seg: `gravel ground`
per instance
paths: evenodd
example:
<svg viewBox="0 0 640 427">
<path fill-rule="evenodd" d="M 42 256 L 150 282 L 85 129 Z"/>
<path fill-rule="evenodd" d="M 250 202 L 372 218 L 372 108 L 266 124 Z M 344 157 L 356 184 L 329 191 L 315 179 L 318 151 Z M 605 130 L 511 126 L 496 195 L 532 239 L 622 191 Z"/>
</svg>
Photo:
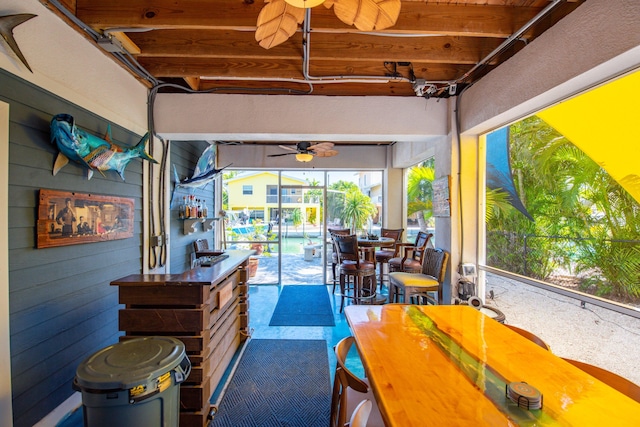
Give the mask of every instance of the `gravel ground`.
<svg viewBox="0 0 640 427">
<path fill-rule="evenodd" d="M 578 360 L 602 367 L 618 374 L 640 385 L 640 319 L 588 304 L 582 309 L 580 301 L 493 274 L 487 273 L 486 280 L 487 304 L 494 306 L 505 314 L 507 323 L 530 331 L 542 338 L 551 348 L 552 352 L 559 356 Z M 489 293 L 492 289 L 494 293 L 493 301 L 489 299 Z"/>
</svg>

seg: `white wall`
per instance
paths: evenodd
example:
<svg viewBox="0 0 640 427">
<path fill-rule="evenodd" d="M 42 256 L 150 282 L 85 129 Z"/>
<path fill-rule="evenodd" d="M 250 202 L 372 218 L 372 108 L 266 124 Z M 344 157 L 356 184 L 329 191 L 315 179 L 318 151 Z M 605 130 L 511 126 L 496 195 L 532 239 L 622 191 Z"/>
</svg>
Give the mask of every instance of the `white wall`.
<svg viewBox="0 0 640 427">
<path fill-rule="evenodd" d="M 244 144 L 240 145 L 219 145 L 218 150 L 218 166 L 223 167 L 233 162 L 232 168 L 296 169 L 347 169 L 351 170 L 355 168 L 363 170 L 370 169 L 380 170 L 386 168 L 388 151 L 386 146 L 343 146 L 335 147 L 339 154 L 333 157 L 315 157 L 311 162 L 305 163 L 297 162 L 294 155 L 271 157 L 267 155 L 287 153 L 277 145 L 263 145 Z"/>
<path fill-rule="evenodd" d="M 294 96 L 270 95 L 170 94 L 158 94 L 154 112 L 157 133 L 166 139 L 177 140 L 286 141 L 425 141 L 434 136 L 441 136 L 447 134 L 446 103 L 421 98 L 385 97 Z"/>
</svg>

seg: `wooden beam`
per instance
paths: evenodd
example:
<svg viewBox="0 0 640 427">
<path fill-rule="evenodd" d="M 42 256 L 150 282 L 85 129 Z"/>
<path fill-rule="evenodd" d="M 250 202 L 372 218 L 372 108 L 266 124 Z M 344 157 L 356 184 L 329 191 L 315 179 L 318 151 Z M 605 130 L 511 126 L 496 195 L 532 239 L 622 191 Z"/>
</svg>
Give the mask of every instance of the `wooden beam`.
<svg viewBox="0 0 640 427">
<path fill-rule="evenodd" d="M 311 92 L 309 84 L 302 84 L 286 82 L 277 82 L 266 84 L 263 82 L 248 82 L 218 81 L 202 80 L 200 86 L 200 90 L 205 90 L 220 89 L 215 93 L 246 94 L 266 93 L 271 94 L 303 94 L 337 96 L 361 96 L 364 92 L 369 96 L 415 96 L 415 93 L 409 83 L 400 82 L 387 84 L 373 83 L 369 84 L 365 83 L 339 83 L 331 84 L 313 83 L 313 89 Z"/>
<path fill-rule="evenodd" d="M 340 60 L 352 62 L 363 61 L 379 61 L 440 62 L 458 64 L 475 64 L 499 45 L 501 40 L 492 38 L 439 36 L 435 37 L 386 37 L 358 34 L 346 34 L 340 37 L 330 34 L 312 34 L 309 39 L 311 59 Z M 165 56 L 185 57 L 245 59 L 251 60 L 272 59 L 292 59 L 303 58 L 302 35 L 298 33 L 282 45 L 266 50 L 258 45 L 252 33 L 206 30 L 162 30 L 142 33 L 129 33 L 130 38 L 141 50 L 140 57 Z"/>
<path fill-rule="evenodd" d="M 255 31 L 257 17 L 264 4 L 261 0 L 250 4 L 237 0 L 212 0 L 205 3 L 200 0 L 155 0 L 151 6 L 147 0 L 77 0 L 77 17 L 94 29 L 123 28 L 145 28 L 168 29 L 188 28 L 195 29 L 229 29 L 249 31 Z M 385 32 L 409 34 L 414 33 L 479 36 L 504 38 L 509 36 L 540 11 L 542 7 L 522 7 L 499 5 L 473 4 L 434 4 L 422 2 L 404 1 L 397 24 Z M 354 28 L 346 25 L 336 18 L 332 9 L 320 6 L 312 9 L 310 22 L 312 30 L 318 32 L 359 32 Z"/>
<path fill-rule="evenodd" d="M 143 57 L 138 61 L 147 71 L 158 77 L 218 77 L 222 79 L 228 77 L 278 79 L 302 79 L 302 59 L 268 60 L 232 60 L 213 58 Z M 382 77 L 396 72 L 406 78 L 410 77 L 409 67 L 392 64 L 385 65 L 383 61 L 369 62 L 363 61 L 356 64 L 346 64 L 342 61 L 328 60 L 312 60 L 310 64 L 310 76 L 350 76 L 361 75 Z M 460 64 L 452 64 L 446 65 L 417 62 L 411 64 L 416 77 L 431 81 L 452 81 L 461 76 L 470 69 L 472 65 Z"/>
</svg>

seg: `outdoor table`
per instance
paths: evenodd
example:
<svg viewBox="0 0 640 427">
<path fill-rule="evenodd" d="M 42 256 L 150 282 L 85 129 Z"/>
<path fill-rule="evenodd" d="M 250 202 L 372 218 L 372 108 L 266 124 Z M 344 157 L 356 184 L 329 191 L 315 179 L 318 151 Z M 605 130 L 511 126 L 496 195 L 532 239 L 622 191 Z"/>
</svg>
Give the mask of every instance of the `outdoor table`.
<svg viewBox="0 0 640 427">
<path fill-rule="evenodd" d="M 344 311 L 386 427 L 436 425 L 479 426 L 536 425 L 540 426 L 563 425 L 581 426 L 592 425 L 638 426 L 640 404 L 470 306 L 425 306 L 398 304 L 388 304 L 381 306 L 347 306 Z M 506 396 L 507 385 L 522 382 L 538 390 L 542 396 L 542 408 L 529 410 L 519 406 Z"/>
<path fill-rule="evenodd" d="M 367 237 L 358 237 L 358 245 L 365 247 L 392 247 L 395 243 L 395 239 L 387 237 L 380 237 L 376 239 L 370 239 Z"/>
<path fill-rule="evenodd" d="M 375 247 L 392 247 L 395 243 L 395 239 L 387 237 L 380 237 L 376 239 L 370 239 L 367 237 L 358 237 L 358 246 L 365 248 L 371 248 L 371 250 L 364 250 L 364 259 L 373 262 L 375 266 Z"/>
</svg>

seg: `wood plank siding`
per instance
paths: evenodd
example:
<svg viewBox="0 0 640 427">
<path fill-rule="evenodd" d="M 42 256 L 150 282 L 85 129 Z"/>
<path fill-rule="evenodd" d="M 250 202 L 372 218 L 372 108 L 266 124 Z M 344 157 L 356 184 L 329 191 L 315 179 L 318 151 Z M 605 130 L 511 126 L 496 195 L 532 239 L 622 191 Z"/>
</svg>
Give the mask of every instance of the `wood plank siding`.
<svg viewBox="0 0 640 427">
<path fill-rule="evenodd" d="M 118 300 L 117 289 L 109 285 L 110 281 L 127 274 L 140 273 L 142 264 L 142 162 L 134 158 L 125 171 L 125 183 L 116 172 L 97 173 L 88 181 L 85 168 L 71 162 L 54 177 L 51 172 L 58 150 L 50 141 L 49 122 L 54 114 L 68 113 L 75 117 L 78 127 L 104 137 L 108 121 L 8 73 L 0 70 L 0 99 L 10 105 L 9 144 L 9 294 L 14 427 L 31 426 L 54 409 L 74 392 L 71 387 L 77 366 L 90 354 L 118 341 Z M 36 228 L 38 192 L 41 188 L 128 197 L 135 199 L 134 238 L 43 249 L 36 249 Z M 111 123 L 113 140 L 127 145 L 136 144 L 141 137 Z"/>
</svg>

